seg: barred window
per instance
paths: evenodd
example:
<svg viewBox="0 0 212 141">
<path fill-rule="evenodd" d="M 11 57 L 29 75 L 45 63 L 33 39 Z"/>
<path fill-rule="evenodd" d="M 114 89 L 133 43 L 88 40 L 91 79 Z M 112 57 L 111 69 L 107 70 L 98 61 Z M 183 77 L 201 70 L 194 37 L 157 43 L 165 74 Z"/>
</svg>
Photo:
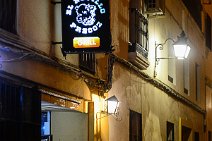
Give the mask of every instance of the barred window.
<svg viewBox="0 0 212 141">
<path fill-rule="evenodd" d="M 145 12 L 149 13 L 162 14 L 165 12 L 165 0 L 144 0 L 144 6 Z"/>
<path fill-rule="evenodd" d="M 35 89 L 29 88 L 16 84 L 12 81 L 7 80 L 1 77 L 0 78 L 0 139 L 1 141 L 5 141 L 5 139 L 8 141 L 36 141 L 40 140 L 41 130 L 40 131 L 41 127 L 40 125 L 41 121 L 41 96 L 39 92 Z"/>
<path fill-rule="evenodd" d="M 16 17 L 17 1 L 15 0 L 0 0 L 0 28 L 1 28 L 9 32 L 15 33 L 15 35 L 17 31 L 16 28 Z"/>
<path fill-rule="evenodd" d="M 79 66 L 81 69 L 86 71 L 92 74 L 95 74 L 95 61 L 96 63 L 95 54 L 93 53 L 82 53 L 84 54 L 79 54 Z"/>
</svg>

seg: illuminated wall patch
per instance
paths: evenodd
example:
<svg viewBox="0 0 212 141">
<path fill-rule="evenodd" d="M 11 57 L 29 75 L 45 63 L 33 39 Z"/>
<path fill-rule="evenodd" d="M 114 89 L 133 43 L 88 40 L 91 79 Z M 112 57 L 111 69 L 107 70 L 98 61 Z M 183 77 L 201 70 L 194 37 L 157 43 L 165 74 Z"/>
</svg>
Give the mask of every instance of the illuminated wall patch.
<svg viewBox="0 0 212 141">
<path fill-rule="evenodd" d="M 62 0 L 62 31 L 63 53 L 67 54 L 70 53 L 93 52 L 107 52 L 111 51 L 111 41 L 110 24 L 109 1 L 103 0 Z"/>
</svg>

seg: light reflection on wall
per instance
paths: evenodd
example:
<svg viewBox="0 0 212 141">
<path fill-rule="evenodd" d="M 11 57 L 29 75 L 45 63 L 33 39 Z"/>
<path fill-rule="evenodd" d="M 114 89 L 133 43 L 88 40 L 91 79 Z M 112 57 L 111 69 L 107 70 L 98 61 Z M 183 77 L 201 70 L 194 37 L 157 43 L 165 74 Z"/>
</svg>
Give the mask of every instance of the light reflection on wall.
<svg viewBox="0 0 212 141">
<path fill-rule="evenodd" d="M 212 108 L 212 98 L 211 100 L 212 96 L 212 91 L 210 94 L 209 92 L 207 99 L 206 98 L 207 102 L 207 108 L 210 109 Z"/>
<path fill-rule="evenodd" d="M 108 128 L 109 130 L 108 123 L 108 119 L 107 117 L 109 116 L 105 116 L 105 114 L 101 112 L 105 110 L 105 104 L 106 106 L 105 100 L 104 98 L 99 96 L 100 95 L 94 94 L 92 94 L 92 100 L 94 103 L 94 113 L 95 117 L 94 128 L 94 140 L 109 140 L 108 137 L 109 137 L 109 133 Z"/>
<path fill-rule="evenodd" d="M 92 94 L 92 100 L 94 103 L 94 113 L 97 114 L 95 113 L 100 112 L 104 110 L 104 99 L 101 97 L 95 94 Z"/>
</svg>

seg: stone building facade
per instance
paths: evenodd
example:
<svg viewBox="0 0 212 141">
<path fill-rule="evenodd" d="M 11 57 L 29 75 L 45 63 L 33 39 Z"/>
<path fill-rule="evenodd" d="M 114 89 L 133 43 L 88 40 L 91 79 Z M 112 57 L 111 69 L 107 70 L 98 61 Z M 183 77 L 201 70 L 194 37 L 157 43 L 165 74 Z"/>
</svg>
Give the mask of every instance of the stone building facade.
<svg viewBox="0 0 212 141">
<path fill-rule="evenodd" d="M 208 140 L 212 126 L 210 122 L 211 80 L 210 68 L 206 67 L 210 64 L 210 51 L 211 39 L 206 39 L 207 32 L 211 31 L 211 20 L 201 2 L 197 0 L 193 10 L 185 0 L 122 0 L 110 1 L 110 28 L 112 39 L 112 53 L 97 53 L 69 54 L 65 57 L 61 50 L 62 44 L 61 3 L 57 1 L 2 0 L 0 13 L 5 13 L 0 16 L 0 69 L 1 85 L 0 110 L 1 114 L 0 123 L 3 130 L 2 138 L 10 140 L 18 139 L 23 141 L 26 134 L 26 140 L 40 140 L 40 118 L 42 111 L 51 111 L 52 124 L 50 134 L 54 140 L 125 141 L 135 141 L 139 140 L 150 141 L 176 140 L 183 141 L 198 141 Z M 191 48 L 188 58 L 184 60 L 173 59 L 173 43 L 183 31 Z M 114 95 L 119 101 L 119 106 L 115 114 L 105 114 L 106 99 Z M 11 127 L 16 136 L 9 136 Z M 155 55 L 167 59 L 157 59 Z M 14 101 L 20 106 L 13 105 Z M 20 100 L 24 94 L 23 102 Z M 24 102 L 25 107 L 20 108 Z M 18 111 L 15 115 L 13 111 Z"/>
</svg>

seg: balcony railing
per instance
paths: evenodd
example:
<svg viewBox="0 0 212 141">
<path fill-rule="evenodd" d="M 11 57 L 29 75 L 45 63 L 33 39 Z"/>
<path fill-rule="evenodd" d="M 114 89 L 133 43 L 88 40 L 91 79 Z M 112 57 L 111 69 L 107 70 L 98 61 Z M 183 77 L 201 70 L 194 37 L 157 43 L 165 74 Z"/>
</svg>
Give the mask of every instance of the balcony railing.
<svg viewBox="0 0 212 141">
<path fill-rule="evenodd" d="M 129 52 L 137 52 L 146 58 L 148 58 L 148 50 L 147 50 L 140 45 L 141 44 L 135 43 L 131 43 L 133 44 L 129 44 Z"/>
</svg>

